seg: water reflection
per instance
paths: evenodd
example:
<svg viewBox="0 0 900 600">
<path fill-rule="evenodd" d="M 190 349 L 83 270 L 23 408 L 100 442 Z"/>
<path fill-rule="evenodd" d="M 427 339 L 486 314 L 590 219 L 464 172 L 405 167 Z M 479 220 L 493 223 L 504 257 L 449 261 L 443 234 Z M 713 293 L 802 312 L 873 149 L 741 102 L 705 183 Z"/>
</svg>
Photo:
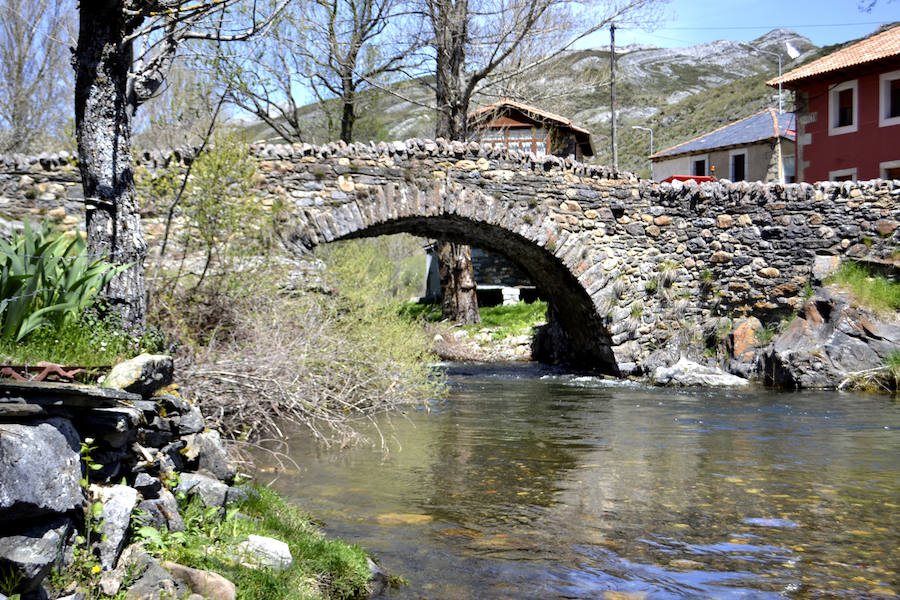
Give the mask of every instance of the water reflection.
<svg viewBox="0 0 900 600">
<path fill-rule="evenodd" d="M 782 394 L 751 392 L 664 390 L 575 377 L 538 368 L 517 366 L 498 370 L 467 367 L 450 373 L 455 388 L 449 401 L 380 426 L 392 439 L 388 455 L 370 448 L 326 452 L 300 434 L 292 443 L 294 457 L 304 468 L 300 475 L 279 477 L 274 485 L 325 520 L 328 528 L 373 550 L 389 570 L 409 577 L 411 587 L 391 593 L 393 598 L 879 598 L 900 592 L 897 569 L 900 444 L 896 434 L 900 421 L 896 405 L 887 398 L 830 393 Z"/>
</svg>

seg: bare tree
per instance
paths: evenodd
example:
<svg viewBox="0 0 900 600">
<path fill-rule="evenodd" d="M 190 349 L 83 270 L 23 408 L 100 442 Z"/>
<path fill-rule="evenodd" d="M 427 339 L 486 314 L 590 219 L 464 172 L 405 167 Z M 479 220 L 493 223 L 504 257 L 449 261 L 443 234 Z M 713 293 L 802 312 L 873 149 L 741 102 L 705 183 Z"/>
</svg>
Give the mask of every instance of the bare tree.
<svg viewBox="0 0 900 600">
<path fill-rule="evenodd" d="M 265 6 L 272 9 L 263 15 L 255 2 L 241 12 L 238 0 L 82 0 L 79 4 L 79 33 L 74 55 L 75 83 L 75 122 L 80 168 L 84 190 L 88 249 L 91 254 L 105 255 L 115 263 L 132 265 L 111 282 L 103 294 L 113 310 L 125 321 L 142 327 L 146 310 L 143 262 L 146 250 L 135 192 L 131 152 L 133 119 L 137 108 L 161 89 L 167 71 L 181 45 L 189 40 L 232 41 L 248 39 L 267 24 L 279 6 Z"/>
<path fill-rule="evenodd" d="M 42 0 L 0 0 L 0 95 L 0 152 L 31 152 L 45 145 L 48 138 L 60 139 L 69 113 L 65 104 L 71 93 L 71 77 L 68 68 L 68 54 L 67 47 L 72 7 L 70 1 Z"/>
<path fill-rule="evenodd" d="M 421 11 L 430 30 L 434 64 L 434 88 L 437 114 L 435 135 L 451 140 L 467 139 L 467 116 L 473 95 L 496 75 L 498 79 L 508 81 L 553 58 L 583 37 L 604 27 L 615 19 L 625 18 L 658 4 L 660 0 L 608 0 L 604 2 L 582 2 L 575 0 L 422 0 Z M 476 289 L 466 283 L 472 280 L 468 249 L 455 248 L 447 242 L 440 242 L 439 256 L 451 259 L 455 263 L 442 266 L 441 273 L 457 275 L 441 281 L 444 316 L 460 322 L 478 322 Z"/>
<path fill-rule="evenodd" d="M 299 141 L 306 137 L 299 109 L 302 105 L 302 92 L 309 92 L 327 118 L 327 136 L 337 135 L 349 143 L 353 138 L 353 128 L 359 113 L 360 93 L 376 82 L 389 79 L 409 65 L 416 42 L 420 37 L 409 30 L 415 25 L 406 18 L 401 0 L 311 0 L 294 6 L 283 14 L 268 36 L 257 38 L 250 56 L 233 56 L 222 62 L 225 78 L 231 82 L 235 102 L 258 117 L 287 141 Z"/>
</svg>

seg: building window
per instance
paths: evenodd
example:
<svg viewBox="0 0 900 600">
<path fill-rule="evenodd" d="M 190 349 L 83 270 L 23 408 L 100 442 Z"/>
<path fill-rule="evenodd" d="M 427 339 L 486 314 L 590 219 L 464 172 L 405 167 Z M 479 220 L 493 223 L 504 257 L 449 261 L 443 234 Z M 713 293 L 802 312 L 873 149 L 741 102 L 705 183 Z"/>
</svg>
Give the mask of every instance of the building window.
<svg viewBox="0 0 900 600">
<path fill-rule="evenodd" d="M 829 135 L 838 135 L 858 131 L 858 83 L 856 79 L 834 86 L 829 93 Z"/>
<path fill-rule="evenodd" d="M 792 156 L 784 156 L 783 161 L 783 167 L 785 179 L 785 183 L 794 183 L 796 180 L 796 161 L 795 156 L 791 155 Z"/>
<path fill-rule="evenodd" d="M 880 177 L 883 179 L 900 179 L 900 160 L 896 160 L 894 161 L 889 161 L 880 163 Z"/>
<path fill-rule="evenodd" d="M 880 89 L 879 126 L 883 127 L 900 124 L 900 70 L 880 75 Z"/>
<path fill-rule="evenodd" d="M 851 168 L 849 169 L 844 169 L 832 171 L 829 172 L 829 180 L 838 182 L 845 181 L 857 181 L 857 168 Z"/>
<path fill-rule="evenodd" d="M 691 175 L 698 176 L 705 176 L 707 171 L 706 166 L 706 158 L 699 159 L 693 159 L 691 163 L 692 167 Z"/>
<path fill-rule="evenodd" d="M 730 154 L 730 181 L 744 181 L 747 177 L 746 170 L 747 154 L 745 150 L 738 151 L 732 151 Z"/>
</svg>

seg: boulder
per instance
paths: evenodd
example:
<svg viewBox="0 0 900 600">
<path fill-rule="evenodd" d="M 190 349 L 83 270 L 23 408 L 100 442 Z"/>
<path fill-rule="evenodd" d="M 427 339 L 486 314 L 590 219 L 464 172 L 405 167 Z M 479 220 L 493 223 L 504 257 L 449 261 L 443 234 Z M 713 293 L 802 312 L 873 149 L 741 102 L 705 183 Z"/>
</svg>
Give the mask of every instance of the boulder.
<svg viewBox="0 0 900 600">
<path fill-rule="evenodd" d="M 140 513 L 139 518 L 143 524 L 151 526 L 157 529 L 167 528 L 171 532 L 179 532 L 184 530 L 184 523 L 179 511 L 176 499 L 172 493 L 165 489 L 160 489 L 156 498 L 141 501 L 136 508 Z"/>
<path fill-rule="evenodd" d="M 762 323 L 755 317 L 738 320 L 725 341 L 727 349 L 731 357 L 727 362 L 727 370 L 731 373 L 747 378 L 754 372 L 757 355 L 760 345 L 760 334 L 763 329 Z"/>
<path fill-rule="evenodd" d="M 0 539 L 0 569 L 10 569 L 17 576 L 22 577 L 16 592 L 27 593 L 36 589 L 54 566 L 61 563 L 63 550 L 73 526 L 72 520 L 66 516 L 48 521 L 43 521 L 16 534 L 8 535 L 8 525 L 4 525 L 5 530 Z"/>
<path fill-rule="evenodd" d="M 159 493 L 162 488 L 162 483 L 159 478 L 150 475 L 146 473 L 138 473 L 135 479 L 133 487 L 139 492 L 144 499 L 153 499 L 158 498 Z"/>
<path fill-rule="evenodd" d="M 174 579 L 183 583 L 189 588 L 192 594 L 197 594 L 208 600 L 235 600 L 237 596 L 236 586 L 230 581 L 218 573 L 190 568 L 173 562 L 164 562 L 162 566 L 171 574 Z"/>
<path fill-rule="evenodd" d="M 173 357 L 166 355 L 151 355 L 145 353 L 125 362 L 116 364 L 101 384 L 105 387 L 119 389 L 138 394 L 146 398 L 150 396 L 156 391 L 172 382 L 174 367 Z"/>
<path fill-rule="evenodd" d="M 181 453 L 189 466 L 197 470 L 204 470 L 222 481 L 231 482 L 237 474 L 236 468 L 229 458 L 223 442 L 218 432 L 211 430 L 205 432 L 187 435 L 183 438 L 187 445 Z"/>
<path fill-rule="evenodd" d="M 654 371 L 652 378 L 655 384 L 660 385 L 683 386 L 708 386 L 712 387 L 735 386 L 743 386 L 749 384 L 748 380 L 725 372 L 715 367 L 705 366 L 682 357 L 677 363 L 670 367 L 659 367 Z"/>
<path fill-rule="evenodd" d="M 103 505 L 101 517 L 102 521 L 100 531 L 103 537 L 96 547 L 102 568 L 107 571 L 115 568 L 123 548 L 131 517 L 132 512 L 136 504 L 138 493 L 136 489 L 125 485 L 114 485 L 106 487 L 92 486 L 92 491 Z"/>
<path fill-rule="evenodd" d="M 183 473 L 180 477 L 180 481 L 175 490 L 176 493 L 184 493 L 189 496 L 195 495 L 199 497 L 205 506 L 211 507 L 224 508 L 229 486 L 212 477 L 197 473 Z"/>
<path fill-rule="evenodd" d="M 367 558 L 367 562 L 370 572 L 370 576 L 366 585 L 366 591 L 369 598 L 373 598 L 381 595 L 388 588 L 389 582 L 389 576 L 385 571 L 370 558 Z"/>
<path fill-rule="evenodd" d="M 142 574 L 128 590 L 125 596 L 125 600 L 156 600 L 180 598 L 186 595 L 186 586 L 174 578 L 160 565 L 152 559 L 148 559 L 149 564 L 145 567 Z"/>
<path fill-rule="evenodd" d="M 60 418 L 51 418 L 34 424 L 0 424 L 0 521 L 14 520 L 36 516 L 47 513 L 64 513 L 79 507 L 83 500 L 83 491 L 79 483 L 81 473 L 79 437 L 70 421 Z"/>
<path fill-rule="evenodd" d="M 293 559 L 287 544 L 279 540 L 267 537 L 250 534 L 248 540 L 238 544 L 236 553 L 241 562 L 247 566 L 267 568 L 282 571 L 288 569 L 293 563 Z"/>
<path fill-rule="evenodd" d="M 175 419 L 175 426 L 179 434 L 183 435 L 202 432 L 205 428 L 205 424 L 203 416 L 200 410 L 195 406 L 191 405 L 188 410 Z"/>
<path fill-rule="evenodd" d="M 116 596 L 126 576 L 133 577 L 139 577 L 144 570 L 155 561 L 145 552 L 141 543 L 137 542 L 130 545 L 122 551 L 117 566 L 113 569 L 102 573 L 99 584 L 102 592 L 107 596 Z"/>
<path fill-rule="evenodd" d="M 900 349 L 900 322 L 896 315 L 885 318 L 858 306 L 849 292 L 831 285 L 817 290 L 801 309 L 797 316 L 760 356 L 756 366 L 758 374 L 765 384 L 788 389 L 809 388 L 834 388 L 851 373 L 882 367 L 888 355 Z"/>
</svg>

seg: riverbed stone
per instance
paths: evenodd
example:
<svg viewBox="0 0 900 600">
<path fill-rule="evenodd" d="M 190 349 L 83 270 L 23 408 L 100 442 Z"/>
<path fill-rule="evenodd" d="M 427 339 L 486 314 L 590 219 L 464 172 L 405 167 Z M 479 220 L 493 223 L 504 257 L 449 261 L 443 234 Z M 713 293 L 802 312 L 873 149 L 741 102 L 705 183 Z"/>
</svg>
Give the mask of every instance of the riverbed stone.
<svg viewBox="0 0 900 600">
<path fill-rule="evenodd" d="M 367 564 L 370 572 L 370 576 L 366 585 L 366 591 L 369 598 L 374 598 L 383 594 L 389 586 L 389 575 L 377 564 L 371 558 L 367 557 Z"/>
<path fill-rule="evenodd" d="M 653 373 L 652 378 L 654 383 L 658 385 L 687 386 L 722 387 L 745 386 L 749 384 L 748 380 L 725 372 L 716 367 L 705 366 L 683 357 L 671 367 L 659 367 Z"/>
<path fill-rule="evenodd" d="M 31 424 L 0 423 L 0 521 L 28 518 L 48 513 L 65 513 L 82 505 L 83 491 L 79 482 L 81 476 L 80 449 L 80 438 L 69 420 L 59 418 L 52 418 Z"/>
</svg>

